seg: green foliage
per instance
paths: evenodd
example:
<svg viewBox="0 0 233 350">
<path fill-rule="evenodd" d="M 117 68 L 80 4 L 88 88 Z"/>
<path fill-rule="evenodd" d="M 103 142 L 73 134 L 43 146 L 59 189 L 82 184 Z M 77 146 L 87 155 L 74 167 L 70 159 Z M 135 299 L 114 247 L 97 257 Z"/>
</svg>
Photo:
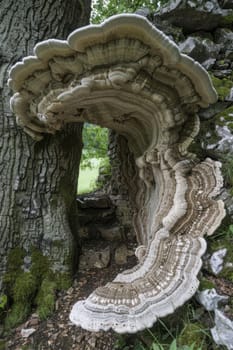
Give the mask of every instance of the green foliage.
<svg viewBox="0 0 233 350">
<path fill-rule="evenodd" d="M 224 263 L 223 268 L 218 275 L 221 278 L 223 278 L 228 281 L 232 283 L 233 283 L 233 269 L 232 265 L 233 257 L 233 252 L 232 248 L 233 240 L 233 227 L 232 220 L 227 215 L 224 221 L 223 219 L 223 222 L 220 227 L 213 236 L 208 237 L 210 253 L 212 254 L 214 252 L 220 249 L 226 248 L 227 250 L 226 256 L 224 258 Z"/>
<path fill-rule="evenodd" d="M 101 159 L 100 165 L 99 168 L 99 175 L 95 182 L 94 187 L 95 189 L 99 189 L 103 187 L 111 177 L 111 167 L 110 162 L 108 157 Z"/>
<path fill-rule="evenodd" d="M 114 349 L 125 350 L 133 349 L 134 350 L 206 350 L 210 344 L 208 344 L 211 338 L 205 327 L 201 322 L 196 320 L 201 316 L 198 316 L 194 307 L 194 304 L 190 303 L 177 310 L 176 314 L 169 316 L 163 320 L 159 319 L 155 325 L 150 329 L 137 333 L 137 335 L 133 337 L 129 335 L 122 335 L 118 336 Z"/>
<path fill-rule="evenodd" d="M 197 350 L 201 349 L 202 350 L 207 349 L 205 341 L 206 339 L 206 335 L 207 335 L 205 331 L 201 325 L 197 323 L 188 323 L 183 329 L 180 334 L 177 340 L 178 344 L 184 348 L 184 346 L 191 350 Z"/>
<path fill-rule="evenodd" d="M 178 340 L 174 339 L 171 344 L 167 347 L 165 348 L 162 344 L 155 342 L 152 345 L 150 349 L 151 350 L 166 350 L 164 349 L 173 350 L 203 350 L 200 348 L 195 348 L 195 343 L 194 343 L 189 346 L 190 345 L 179 346 L 177 345 L 177 341 Z"/>
<path fill-rule="evenodd" d="M 83 148 L 80 169 L 78 185 L 78 194 L 87 193 L 93 191 L 102 187 L 104 183 L 103 178 L 103 174 L 110 175 L 111 169 L 108 156 L 107 157 L 108 145 L 108 129 L 104 128 L 94 125 L 86 123 L 83 129 L 83 142 L 84 146 Z M 102 175 L 99 178 L 98 175 Z"/>
<path fill-rule="evenodd" d="M 152 11 L 156 11 L 157 7 L 158 9 L 159 4 L 164 4 L 168 2 L 168 0 L 128 0 L 124 1 L 118 0 L 95 0 L 97 1 L 93 1 L 91 18 L 91 22 L 94 23 L 101 23 L 104 19 L 116 14 L 123 13 L 131 13 L 136 12 L 139 8 L 146 7 L 150 9 Z"/>
<path fill-rule="evenodd" d="M 201 291 L 208 289 L 210 289 L 215 288 L 215 284 L 211 281 L 205 278 L 202 278 L 200 282 L 199 289 Z"/>
<path fill-rule="evenodd" d="M 233 225 L 228 223 L 229 222 L 223 222 L 219 228 L 217 230 L 212 236 L 208 237 L 208 240 L 211 244 L 211 250 L 214 251 L 226 247 L 230 244 L 233 239 Z"/>
<path fill-rule="evenodd" d="M 127 350 L 130 348 L 127 346 L 126 339 L 124 336 L 120 335 L 118 335 L 117 339 L 114 345 L 114 350 Z"/>
<path fill-rule="evenodd" d="M 85 124 L 83 130 L 83 135 L 82 133 L 84 146 L 83 148 L 81 162 L 81 168 L 92 168 L 94 164 L 90 161 L 93 159 L 97 159 L 106 158 L 107 154 L 108 146 L 108 129 L 99 127 L 99 126 L 94 125 L 86 123 Z"/>
</svg>

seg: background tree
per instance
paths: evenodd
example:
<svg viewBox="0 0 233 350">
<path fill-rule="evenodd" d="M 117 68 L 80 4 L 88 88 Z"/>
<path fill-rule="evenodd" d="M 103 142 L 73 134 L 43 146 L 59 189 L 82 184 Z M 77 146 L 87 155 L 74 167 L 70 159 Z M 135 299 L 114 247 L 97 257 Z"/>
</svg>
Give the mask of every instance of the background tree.
<svg viewBox="0 0 233 350">
<path fill-rule="evenodd" d="M 150 9 L 151 11 L 155 12 L 158 7 L 168 2 L 168 0 L 128 0 L 124 1 L 118 0 L 94 0 L 93 3 L 93 10 L 91 16 L 91 22 L 94 23 L 98 23 L 102 22 L 106 18 L 119 13 L 131 13 L 136 12 L 139 8 L 146 7 Z"/>
<path fill-rule="evenodd" d="M 99 126 L 87 123 L 85 123 L 84 126 L 82 135 L 83 141 L 82 159 L 81 166 L 84 167 L 90 167 L 92 166 L 91 161 L 93 159 L 100 159 L 105 158 L 107 157 L 108 143 L 108 129 L 99 127 Z"/>
</svg>

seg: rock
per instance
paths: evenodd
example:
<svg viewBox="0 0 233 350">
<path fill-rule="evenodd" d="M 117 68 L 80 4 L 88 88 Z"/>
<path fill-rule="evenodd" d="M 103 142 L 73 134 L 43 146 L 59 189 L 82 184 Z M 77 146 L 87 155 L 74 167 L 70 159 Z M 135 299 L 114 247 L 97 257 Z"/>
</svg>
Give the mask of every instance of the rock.
<svg viewBox="0 0 233 350">
<path fill-rule="evenodd" d="M 114 225 L 116 226 L 104 227 L 98 227 L 98 231 L 99 231 L 101 237 L 106 240 L 111 241 L 118 241 L 122 239 L 122 228 L 118 225 Z"/>
<path fill-rule="evenodd" d="M 138 9 L 135 13 L 137 14 L 148 18 L 150 16 L 151 12 L 152 11 L 148 8 L 146 7 L 142 7 Z"/>
<path fill-rule="evenodd" d="M 104 209 L 97 209 L 92 208 L 86 209 L 79 209 L 78 216 L 80 225 L 82 226 L 88 225 L 94 223 L 106 223 L 112 220 L 115 220 L 115 209 L 113 206 L 112 208 Z"/>
<path fill-rule="evenodd" d="M 220 6 L 224 9 L 233 9 L 233 1 L 231 0 L 219 0 Z"/>
<path fill-rule="evenodd" d="M 223 266 L 223 258 L 226 256 L 227 250 L 228 249 L 224 248 L 213 253 L 210 259 L 210 265 L 211 269 L 214 274 L 218 274 L 222 270 Z"/>
<path fill-rule="evenodd" d="M 217 45 L 212 41 L 208 39 L 203 39 L 199 37 L 197 37 L 189 36 L 183 43 L 179 44 L 179 47 L 181 51 L 201 63 L 207 61 L 211 58 L 215 61 L 215 59 L 219 52 L 221 47 L 220 45 Z"/>
<path fill-rule="evenodd" d="M 33 327 L 38 326 L 39 322 L 39 318 L 35 318 L 31 319 L 28 323 L 28 326 Z"/>
<path fill-rule="evenodd" d="M 125 244 L 120 245 L 117 249 L 116 247 L 115 254 L 115 260 L 116 264 L 121 265 L 125 264 L 126 262 L 127 264 L 128 250 Z"/>
<path fill-rule="evenodd" d="M 214 76 L 220 79 L 226 78 L 231 75 L 232 72 L 231 69 L 227 69 L 225 70 L 214 70 L 213 72 Z"/>
<path fill-rule="evenodd" d="M 232 14 L 232 10 L 228 9 L 221 9 L 217 0 L 205 1 L 181 0 L 173 0 L 163 7 L 157 12 L 155 13 L 155 17 L 159 17 L 160 19 L 165 20 L 172 24 L 176 26 L 181 27 L 187 32 L 195 32 L 201 30 L 207 31 L 211 31 L 216 28 L 225 22 L 227 25 L 227 16 L 230 16 Z"/>
<path fill-rule="evenodd" d="M 89 234 L 88 226 L 83 226 L 79 228 L 78 231 L 79 237 L 85 239 L 91 238 Z"/>
<path fill-rule="evenodd" d="M 226 296 L 222 296 L 217 294 L 216 290 L 213 288 L 214 289 L 209 289 L 202 291 L 198 291 L 196 295 L 196 298 L 201 305 L 203 305 L 206 310 L 211 311 L 212 311 L 218 308 L 218 303 L 222 301 L 227 301 L 228 299 L 228 297 Z"/>
<path fill-rule="evenodd" d="M 35 332 L 36 330 L 35 328 L 31 328 L 25 329 L 23 328 L 21 331 L 21 335 L 23 338 L 27 338 Z"/>
<path fill-rule="evenodd" d="M 218 102 L 206 109 L 200 109 L 199 113 L 200 118 L 205 120 L 209 119 L 213 117 L 217 114 L 223 111 L 229 107 L 230 103 L 228 102 Z"/>
<path fill-rule="evenodd" d="M 225 52 L 225 56 L 226 58 L 231 60 L 232 62 L 233 58 L 233 50 L 226 50 Z M 233 64 L 231 64 L 231 68 L 233 68 Z"/>
<path fill-rule="evenodd" d="M 224 127 L 216 125 L 216 132 L 220 139 L 217 144 L 216 150 L 222 153 L 227 154 L 227 153 L 233 154 L 233 135 L 231 131 L 226 124 Z"/>
<path fill-rule="evenodd" d="M 112 204 L 110 198 L 106 195 L 93 195 L 89 196 L 81 196 L 77 197 L 77 201 L 78 207 L 82 209 L 91 208 L 106 209 L 112 207 Z"/>
<path fill-rule="evenodd" d="M 233 350 L 233 321 L 232 321 L 225 316 L 221 311 L 217 310 L 215 310 L 215 327 L 211 329 L 211 333 L 216 344 L 219 345 L 224 345 L 226 346 L 228 350 Z"/>
<path fill-rule="evenodd" d="M 161 20 L 159 17 L 155 17 L 153 20 L 153 24 L 160 30 L 166 34 L 170 39 L 175 41 L 177 44 L 185 40 L 185 37 L 183 33 L 182 28 L 177 27 L 165 20 Z"/>
<path fill-rule="evenodd" d="M 221 193 L 219 197 L 219 199 L 223 200 L 225 204 L 225 206 L 227 209 L 227 213 L 232 219 L 233 222 L 233 196 L 228 192 L 231 192 L 226 189 L 224 189 Z"/>
<path fill-rule="evenodd" d="M 110 248 L 108 245 L 108 247 L 95 251 L 92 249 L 88 249 L 84 248 L 82 253 L 80 257 L 79 268 L 81 270 L 87 270 L 93 268 L 104 268 L 108 266 L 110 261 Z"/>
<path fill-rule="evenodd" d="M 216 61 L 216 60 L 215 58 L 211 58 L 209 59 L 208 59 L 203 62 L 202 61 L 202 65 L 206 70 L 210 70 L 214 65 Z"/>
<path fill-rule="evenodd" d="M 215 68 L 218 69 L 223 70 L 223 71 L 229 68 L 230 68 L 230 62 L 229 64 L 228 60 L 218 60 L 217 62 L 216 60 Z"/>
<path fill-rule="evenodd" d="M 226 28 L 218 28 L 215 32 L 215 37 L 214 35 L 215 41 L 215 42 L 221 46 L 222 50 L 222 51 L 229 50 L 233 51 L 233 32 L 230 30 Z"/>
<path fill-rule="evenodd" d="M 225 100 L 231 102 L 233 102 L 233 89 L 232 87 L 228 96 L 226 96 Z"/>
</svg>

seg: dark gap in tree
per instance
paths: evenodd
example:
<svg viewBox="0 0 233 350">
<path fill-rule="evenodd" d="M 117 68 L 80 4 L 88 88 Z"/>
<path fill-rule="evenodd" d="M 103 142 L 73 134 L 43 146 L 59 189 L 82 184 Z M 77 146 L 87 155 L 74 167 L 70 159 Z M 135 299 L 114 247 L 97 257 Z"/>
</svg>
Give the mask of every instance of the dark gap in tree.
<svg viewBox="0 0 233 350">
<path fill-rule="evenodd" d="M 118 142 L 122 137 L 111 130 L 87 123 L 85 122 L 83 132 L 83 149 L 79 174 L 79 182 L 79 189 L 77 198 L 79 229 L 78 231 L 81 248 L 81 253 L 79 263 L 79 273 L 95 270 L 98 276 L 98 269 L 109 268 L 109 273 L 116 275 L 120 268 L 128 268 L 136 265 L 136 259 L 134 255 L 136 244 L 135 236 L 132 222 L 133 214 L 129 198 L 127 183 L 124 183 L 124 176 L 120 175 L 124 166 L 119 153 L 122 146 Z M 88 185 L 85 186 L 85 181 L 90 179 L 84 174 L 95 170 L 96 184 Z M 127 150 L 123 145 L 125 151 L 126 159 L 128 159 Z M 127 140 L 123 140 L 127 145 Z M 82 178 L 82 171 L 84 175 Z"/>
</svg>

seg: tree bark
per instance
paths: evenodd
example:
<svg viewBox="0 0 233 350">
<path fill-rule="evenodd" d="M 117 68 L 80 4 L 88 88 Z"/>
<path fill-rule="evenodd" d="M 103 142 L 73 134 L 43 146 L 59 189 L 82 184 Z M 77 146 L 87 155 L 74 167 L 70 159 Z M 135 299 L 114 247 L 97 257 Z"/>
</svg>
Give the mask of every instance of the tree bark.
<svg viewBox="0 0 233 350">
<path fill-rule="evenodd" d="M 47 136 L 40 142 L 34 142 L 15 124 L 15 119 L 10 110 L 9 103 L 11 92 L 7 86 L 8 71 L 12 65 L 25 56 L 34 54 L 32 50 L 37 42 L 50 38 L 65 39 L 69 33 L 78 27 L 88 24 L 90 13 L 91 0 L 30 0 L 8 1 L 0 0 L 0 141 L 0 181 L 1 185 L 0 198 L 0 291 L 2 286 L 2 278 L 6 268 L 7 258 L 10 250 L 15 247 L 23 247 L 29 255 L 33 246 L 41 249 L 42 253 L 49 256 L 54 269 L 64 271 L 68 270 L 70 258 L 76 246 L 76 224 L 75 213 L 76 209 L 75 200 L 78 173 L 82 142 L 81 137 L 82 125 L 70 125 L 54 136 Z"/>
</svg>

